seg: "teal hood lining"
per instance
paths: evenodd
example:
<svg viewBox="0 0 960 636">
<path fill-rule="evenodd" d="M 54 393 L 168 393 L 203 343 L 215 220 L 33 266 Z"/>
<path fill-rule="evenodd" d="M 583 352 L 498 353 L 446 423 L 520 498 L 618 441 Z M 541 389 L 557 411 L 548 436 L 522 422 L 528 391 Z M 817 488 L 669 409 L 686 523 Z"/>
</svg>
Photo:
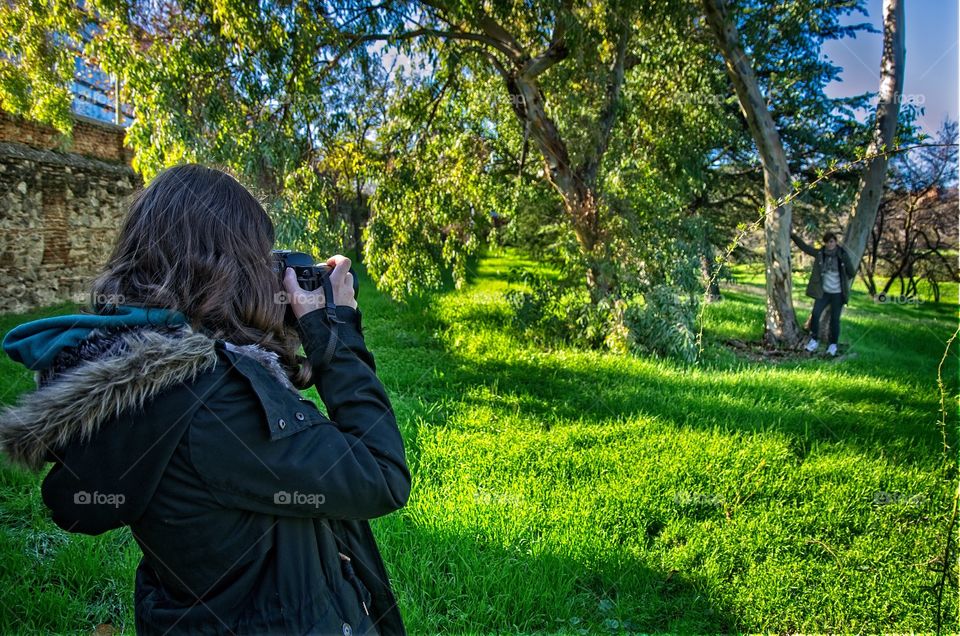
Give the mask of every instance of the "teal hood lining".
<svg viewBox="0 0 960 636">
<path fill-rule="evenodd" d="M 46 318 L 21 324 L 7 333 L 2 342 L 2 348 L 10 358 L 32 370 L 39 371 L 49 367 L 62 350 L 77 346 L 95 330 L 121 329 L 146 326 L 153 327 L 174 326 L 187 323 L 187 318 L 182 312 L 163 308 L 119 305 L 109 314 L 75 314 Z"/>
</svg>

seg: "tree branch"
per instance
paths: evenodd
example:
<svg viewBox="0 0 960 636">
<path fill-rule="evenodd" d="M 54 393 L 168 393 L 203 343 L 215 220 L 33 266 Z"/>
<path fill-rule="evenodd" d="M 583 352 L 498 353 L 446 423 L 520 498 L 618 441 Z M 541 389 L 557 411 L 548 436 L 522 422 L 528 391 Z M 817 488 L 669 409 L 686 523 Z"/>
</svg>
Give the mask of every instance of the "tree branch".
<svg viewBox="0 0 960 636">
<path fill-rule="evenodd" d="M 578 172 L 586 183 L 594 183 L 599 167 L 599 163 L 605 152 L 608 145 L 611 132 L 616 121 L 617 112 L 620 104 L 620 97 L 625 74 L 625 63 L 629 41 L 632 33 L 632 29 L 629 23 L 624 22 L 619 35 L 616 54 L 607 88 L 606 102 L 595 124 L 597 135 L 594 145 Z"/>
<path fill-rule="evenodd" d="M 551 42 L 543 53 L 527 61 L 520 69 L 521 75 L 530 79 L 534 79 L 554 65 L 567 57 L 569 53 L 565 40 L 566 28 L 560 14 L 557 15 L 551 38 Z M 569 7 L 569 3 L 565 3 L 565 9 Z"/>
</svg>

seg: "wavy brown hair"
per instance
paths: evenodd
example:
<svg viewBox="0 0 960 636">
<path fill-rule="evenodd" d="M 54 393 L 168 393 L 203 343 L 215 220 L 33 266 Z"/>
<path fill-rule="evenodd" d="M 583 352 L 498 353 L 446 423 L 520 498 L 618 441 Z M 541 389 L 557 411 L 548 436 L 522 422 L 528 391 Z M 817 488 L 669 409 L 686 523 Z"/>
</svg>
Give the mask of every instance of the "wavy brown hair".
<svg viewBox="0 0 960 636">
<path fill-rule="evenodd" d="M 301 343 L 297 331 L 286 319 L 286 304 L 278 302 L 282 288 L 271 254 L 275 238 L 273 222 L 258 200 L 232 176 L 223 171 L 195 164 L 183 164 L 164 170 L 133 198 L 112 255 L 91 287 L 91 307 L 98 313 L 110 310 L 108 300 L 121 299 L 119 303 L 164 308 L 182 311 L 196 331 L 237 344 L 255 344 L 276 353 L 295 386 L 308 387 L 311 373 L 308 361 L 298 354 Z"/>
</svg>

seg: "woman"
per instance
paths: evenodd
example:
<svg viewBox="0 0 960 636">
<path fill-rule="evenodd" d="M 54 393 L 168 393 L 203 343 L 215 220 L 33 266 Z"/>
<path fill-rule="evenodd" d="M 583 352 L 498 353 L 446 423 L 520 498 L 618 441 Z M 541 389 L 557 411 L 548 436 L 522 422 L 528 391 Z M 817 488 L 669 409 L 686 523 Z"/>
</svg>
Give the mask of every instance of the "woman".
<svg viewBox="0 0 960 636">
<path fill-rule="evenodd" d="M 44 319 L 16 327 L 3 341 L 5 352 L 37 373 L 38 387 L 0 417 L 0 444 L 10 459 L 35 471 L 52 461 L 41 495 L 59 527 L 93 535 L 127 524 L 144 554 L 136 573 L 135 610 L 137 633 L 404 634 L 404 626 L 368 520 L 404 507 L 412 484 L 391 404 L 365 345 L 347 257 L 330 257 L 333 298 L 327 313 L 324 293 L 303 291 L 288 267 L 282 282 L 273 260 L 274 226 L 257 200 L 228 174 L 196 165 L 182 165 L 162 172 L 133 201 L 112 255 L 92 288 L 92 313 Z M 316 385 L 330 419 L 297 390 Z M 338 338 L 327 352 L 332 326 Z"/>
<path fill-rule="evenodd" d="M 855 271 L 849 251 L 843 246 L 838 245 L 835 233 L 829 232 L 823 236 L 823 246 L 818 250 L 805 242 L 797 235 L 791 232 L 791 237 L 803 252 L 814 257 L 812 272 L 805 293 L 815 299 L 810 324 L 810 339 L 805 349 L 810 352 L 816 351 L 819 345 L 817 338 L 821 314 L 828 305 L 831 309 L 830 315 L 828 355 L 836 356 L 840 329 L 840 316 L 843 305 L 848 302 L 851 283 Z"/>
</svg>

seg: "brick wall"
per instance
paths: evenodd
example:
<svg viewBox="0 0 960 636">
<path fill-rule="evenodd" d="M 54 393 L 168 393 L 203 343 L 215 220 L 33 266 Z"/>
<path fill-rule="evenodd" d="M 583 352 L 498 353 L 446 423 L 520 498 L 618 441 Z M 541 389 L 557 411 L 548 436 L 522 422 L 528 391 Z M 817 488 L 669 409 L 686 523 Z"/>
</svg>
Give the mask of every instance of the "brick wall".
<svg viewBox="0 0 960 636">
<path fill-rule="evenodd" d="M 130 195 L 142 186 L 142 182 L 129 165 L 131 152 L 123 146 L 124 130 L 119 127 L 77 117 L 72 143 L 65 143 L 55 129 L 0 112 L 0 312 L 18 312 L 63 301 L 85 302 L 90 283 L 108 257 L 119 230 Z"/>
</svg>

